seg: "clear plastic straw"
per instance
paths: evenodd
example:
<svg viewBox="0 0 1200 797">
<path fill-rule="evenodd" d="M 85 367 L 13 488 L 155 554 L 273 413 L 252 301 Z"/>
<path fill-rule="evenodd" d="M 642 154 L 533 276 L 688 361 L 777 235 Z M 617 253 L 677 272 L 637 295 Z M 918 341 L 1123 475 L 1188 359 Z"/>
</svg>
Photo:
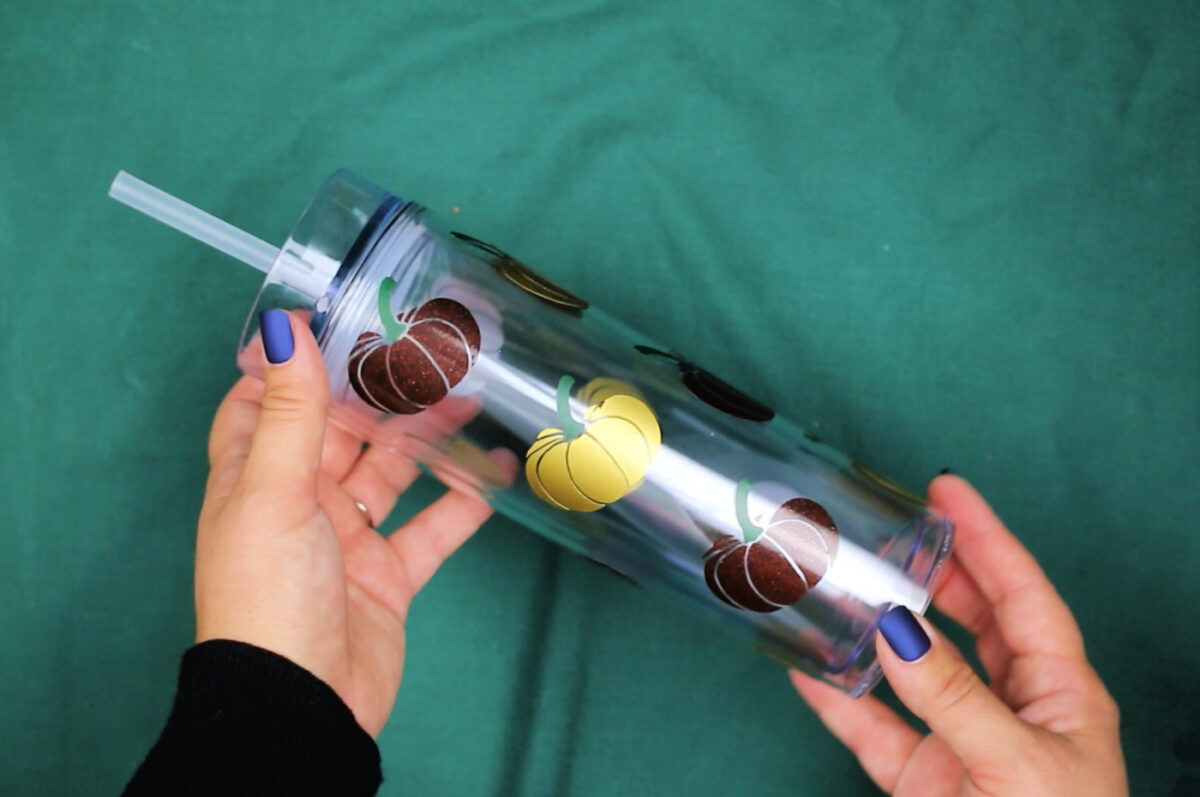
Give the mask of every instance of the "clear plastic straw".
<svg viewBox="0 0 1200 797">
<path fill-rule="evenodd" d="M 111 197 L 165 224 L 263 272 L 269 271 L 280 252 L 277 248 L 121 170 L 108 190 Z"/>
</svg>

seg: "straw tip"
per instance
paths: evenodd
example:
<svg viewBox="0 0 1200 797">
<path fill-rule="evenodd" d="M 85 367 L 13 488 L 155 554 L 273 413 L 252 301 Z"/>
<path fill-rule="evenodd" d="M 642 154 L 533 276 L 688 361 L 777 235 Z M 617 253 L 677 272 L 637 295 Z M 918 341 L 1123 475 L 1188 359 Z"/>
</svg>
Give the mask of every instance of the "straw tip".
<svg viewBox="0 0 1200 797">
<path fill-rule="evenodd" d="M 110 197 L 263 272 L 269 271 L 279 253 L 278 249 L 204 211 L 145 182 L 122 170 L 115 177 L 109 188 Z"/>
<path fill-rule="evenodd" d="M 136 180 L 131 174 L 123 170 L 119 170 L 111 182 L 108 191 L 109 197 L 114 197 L 120 192 L 122 187 Z"/>
</svg>

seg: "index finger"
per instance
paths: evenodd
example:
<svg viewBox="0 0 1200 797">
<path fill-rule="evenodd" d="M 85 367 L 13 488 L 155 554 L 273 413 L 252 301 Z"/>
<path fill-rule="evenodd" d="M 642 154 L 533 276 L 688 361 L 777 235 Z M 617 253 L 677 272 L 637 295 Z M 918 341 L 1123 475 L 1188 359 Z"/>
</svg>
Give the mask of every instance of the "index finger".
<svg viewBox="0 0 1200 797">
<path fill-rule="evenodd" d="M 953 475 L 944 475 L 934 480 L 929 486 L 929 497 L 933 506 L 953 520 L 956 527 L 955 556 L 992 608 L 993 617 L 1005 642 L 1016 655 L 1047 655 L 1085 660 L 1082 637 L 1072 614 L 1033 556 L 1007 528 L 984 500 L 965 480 Z"/>
<path fill-rule="evenodd" d="M 248 452 L 251 438 L 257 422 L 263 388 L 262 381 L 250 376 L 242 376 L 229 391 L 220 404 L 215 414 L 208 441 L 208 455 L 210 466 L 216 468 L 232 457 L 243 459 Z"/>
<path fill-rule="evenodd" d="M 905 766 L 924 737 L 875 697 L 870 695 L 854 698 L 794 669 L 790 675 L 795 688 L 826 726 L 856 757 L 867 774 L 888 795 L 894 791 Z"/>
</svg>

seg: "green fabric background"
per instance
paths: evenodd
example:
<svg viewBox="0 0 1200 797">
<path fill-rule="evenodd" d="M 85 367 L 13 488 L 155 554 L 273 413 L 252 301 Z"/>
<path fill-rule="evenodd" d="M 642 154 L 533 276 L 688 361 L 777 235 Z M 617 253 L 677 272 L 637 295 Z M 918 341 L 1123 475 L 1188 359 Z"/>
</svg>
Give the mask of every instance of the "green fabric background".
<svg viewBox="0 0 1200 797">
<path fill-rule="evenodd" d="M 156 737 L 169 706 L 179 655 L 191 640 L 191 560 L 210 414 L 235 375 L 233 345 L 258 282 L 253 272 L 106 199 L 109 179 L 122 167 L 276 243 L 328 171 L 346 165 L 492 239 L 646 334 L 675 345 L 843 449 L 913 486 L 948 464 L 978 484 L 1037 555 L 1078 615 L 1094 662 L 1123 707 L 1123 739 L 1136 794 L 1193 794 L 1200 783 L 1198 463 L 1200 434 L 1200 16 L 1195 3 L 1100 0 L 661 2 L 216 3 L 7 0 L 0 9 L 0 326 L 5 402 L 0 478 L 0 794 L 115 793 Z M 793 693 L 779 666 L 506 521 L 495 520 L 451 561 L 414 604 L 404 688 L 381 740 L 388 795 L 873 794 L 873 787 Z M 400 508 L 410 512 L 438 490 L 423 482 Z"/>
</svg>

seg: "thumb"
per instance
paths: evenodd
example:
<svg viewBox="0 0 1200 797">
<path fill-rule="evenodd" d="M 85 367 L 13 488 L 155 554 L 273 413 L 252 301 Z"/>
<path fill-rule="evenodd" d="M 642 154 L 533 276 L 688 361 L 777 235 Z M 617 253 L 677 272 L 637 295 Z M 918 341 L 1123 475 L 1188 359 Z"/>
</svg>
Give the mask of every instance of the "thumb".
<svg viewBox="0 0 1200 797">
<path fill-rule="evenodd" d="M 329 397 L 329 384 L 320 352 L 309 328 L 282 310 L 267 310 L 260 314 L 260 327 L 266 362 L 261 407 L 243 477 L 256 487 L 270 488 L 303 489 L 310 484 L 315 501 L 317 474 L 321 459 Z"/>
<path fill-rule="evenodd" d="M 925 618 L 916 616 L 902 605 L 887 611 L 879 625 L 882 639 L 876 642 L 877 655 L 888 681 L 898 698 L 915 714 L 959 757 L 968 772 L 1011 760 L 1033 740 L 1030 730 L 984 683 L 943 637 L 935 631 Z"/>
</svg>

